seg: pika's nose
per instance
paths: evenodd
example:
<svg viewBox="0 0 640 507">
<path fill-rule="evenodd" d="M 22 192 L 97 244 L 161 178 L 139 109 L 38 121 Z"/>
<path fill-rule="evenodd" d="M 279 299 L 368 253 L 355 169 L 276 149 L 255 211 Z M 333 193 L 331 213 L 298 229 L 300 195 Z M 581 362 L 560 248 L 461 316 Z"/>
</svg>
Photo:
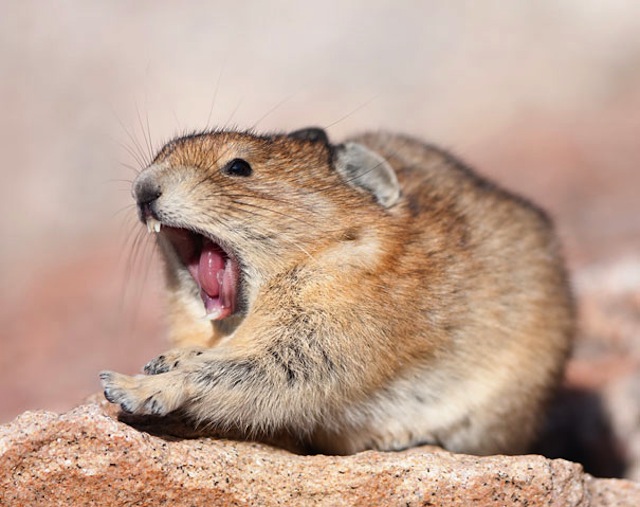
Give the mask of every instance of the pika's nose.
<svg viewBox="0 0 640 507">
<path fill-rule="evenodd" d="M 133 195 L 137 203 L 140 219 L 145 223 L 149 217 L 157 218 L 155 215 L 154 204 L 162 194 L 162 188 L 153 178 L 143 177 L 134 182 L 133 191 Z"/>
</svg>

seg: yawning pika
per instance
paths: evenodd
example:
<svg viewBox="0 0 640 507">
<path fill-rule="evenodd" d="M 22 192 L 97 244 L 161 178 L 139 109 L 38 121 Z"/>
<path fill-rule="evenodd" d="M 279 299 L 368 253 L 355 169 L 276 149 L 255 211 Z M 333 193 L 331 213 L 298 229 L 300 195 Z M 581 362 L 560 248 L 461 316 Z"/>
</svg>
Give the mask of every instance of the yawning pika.
<svg viewBox="0 0 640 507">
<path fill-rule="evenodd" d="M 145 375 L 101 374 L 106 398 L 131 413 L 161 415 L 175 411 L 210 428 L 259 439 L 286 433 L 308 448 L 327 453 L 347 454 L 366 449 L 397 450 L 420 444 L 437 444 L 451 451 L 478 454 L 526 452 L 536 433 L 547 401 L 560 377 L 573 332 L 573 306 L 567 278 L 550 219 L 538 207 L 488 182 L 444 151 L 407 136 L 385 133 L 366 134 L 332 145 L 323 129 L 310 128 L 287 134 L 259 135 L 252 132 L 214 131 L 178 138 L 165 145 L 134 182 L 133 192 L 141 219 L 156 235 L 167 270 L 169 335 L 176 347 L 145 365 Z"/>
</svg>

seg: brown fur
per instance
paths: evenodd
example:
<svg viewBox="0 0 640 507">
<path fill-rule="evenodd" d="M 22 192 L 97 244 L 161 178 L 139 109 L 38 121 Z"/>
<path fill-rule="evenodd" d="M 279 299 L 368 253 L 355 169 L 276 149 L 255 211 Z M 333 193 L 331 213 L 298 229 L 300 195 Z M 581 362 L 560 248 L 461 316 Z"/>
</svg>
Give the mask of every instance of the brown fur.
<svg viewBox="0 0 640 507">
<path fill-rule="evenodd" d="M 397 449 L 430 442 L 454 451 L 480 454 L 525 452 L 534 437 L 547 399 L 557 382 L 569 347 L 573 324 L 572 303 L 558 245 L 548 218 L 538 208 L 492 185 L 443 152 L 410 138 L 391 134 L 368 134 L 349 140 L 386 161 L 397 177 L 401 195 L 388 206 L 380 205 L 370 191 L 336 171 L 340 148 L 317 139 L 283 135 L 265 136 L 234 132 L 214 132 L 175 140 L 163 148 L 151 166 L 140 174 L 137 184 L 160 184 L 163 193 L 155 204 L 161 224 L 189 228 L 231 246 L 243 263 L 243 302 L 236 316 L 214 323 L 198 318 L 203 311 L 194 284 L 160 232 L 159 239 L 167 263 L 171 334 L 177 348 L 149 363 L 146 375 L 131 377 L 106 371 L 101 375 L 107 398 L 133 413 L 162 415 L 178 409 L 217 430 L 261 437 L 287 432 L 306 445 L 324 452 L 351 453 L 366 449 Z M 235 178 L 221 174 L 220 167 L 233 158 L 246 159 L 255 171 L 249 178 Z"/>
</svg>

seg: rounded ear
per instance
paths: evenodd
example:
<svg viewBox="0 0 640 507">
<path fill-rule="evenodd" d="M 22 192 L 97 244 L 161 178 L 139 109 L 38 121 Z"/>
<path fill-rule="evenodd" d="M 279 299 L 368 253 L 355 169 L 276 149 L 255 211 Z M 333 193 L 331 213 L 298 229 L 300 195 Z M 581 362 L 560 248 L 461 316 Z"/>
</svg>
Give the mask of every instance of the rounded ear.
<svg viewBox="0 0 640 507">
<path fill-rule="evenodd" d="M 296 139 L 304 140 L 314 142 L 321 142 L 326 145 L 329 145 L 329 140 L 326 131 L 321 128 L 317 127 L 310 127 L 308 128 L 300 129 L 292 132 L 287 135 L 290 137 Z"/>
<path fill-rule="evenodd" d="M 366 191 L 374 195 L 378 203 L 387 208 L 395 204 L 400 196 L 400 186 L 394 170 L 383 157 L 364 146 L 354 142 L 349 142 L 336 147 L 334 162 L 336 170 L 344 179 L 347 184 Z"/>
</svg>

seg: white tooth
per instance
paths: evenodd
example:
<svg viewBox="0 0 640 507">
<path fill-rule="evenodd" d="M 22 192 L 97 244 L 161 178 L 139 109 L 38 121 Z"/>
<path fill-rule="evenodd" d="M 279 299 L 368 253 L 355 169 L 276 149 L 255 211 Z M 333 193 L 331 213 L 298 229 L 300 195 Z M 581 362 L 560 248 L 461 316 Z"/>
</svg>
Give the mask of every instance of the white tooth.
<svg viewBox="0 0 640 507">
<path fill-rule="evenodd" d="M 203 320 L 216 320 L 220 317 L 221 313 L 221 309 L 217 309 L 207 314 L 203 317 Z"/>
<path fill-rule="evenodd" d="M 149 234 L 154 233 L 159 233 L 161 229 L 161 223 L 157 220 L 155 218 L 149 217 L 147 220 L 146 224 L 148 231 Z"/>
</svg>

